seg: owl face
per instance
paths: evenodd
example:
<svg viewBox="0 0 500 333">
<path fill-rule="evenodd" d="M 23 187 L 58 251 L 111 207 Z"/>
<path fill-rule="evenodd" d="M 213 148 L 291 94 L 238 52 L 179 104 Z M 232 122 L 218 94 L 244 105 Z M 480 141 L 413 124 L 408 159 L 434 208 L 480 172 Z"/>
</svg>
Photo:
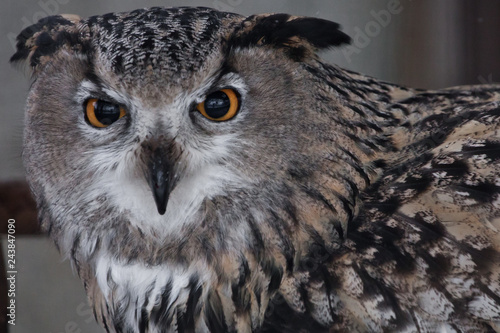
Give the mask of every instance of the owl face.
<svg viewBox="0 0 500 333">
<path fill-rule="evenodd" d="M 80 140 L 92 143 L 86 150 L 88 170 L 80 170 L 88 173 L 69 178 L 92 178 L 94 183 L 89 186 L 97 193 L 105 189 L 107 198 L 117 209 L 117 214 L 129 216 L 136 226 L 147 232 L 161 232 L 163 237 L 193 221 L 202 201 L 206 198 L 224 194 L 234 188 L 240 188 L 248 184 L 249 175 L 243 169 L 240 153 L 247 146 L 243 136 L 236 129 L 244 123 L 247 112 L 244 101 L 247 97 L 247 87 L 240 75 L 229 73 L 213 79 L 217 73 L 196 73 L 191 77 L 186 77 L 185 81 L 201 82 L 186 91 L 165 80 L 158 86 L 158 81 L 148 82 L 137 92 L 127 93 L 132 87 L 121 82 L 97 83 L 85 79 L 77 86 L 75 105 L 80 106 L 78 128 L 82 136 Z M 103 108 L 114 108 L 114 112 L 123 114 L 116 117 L 112 123 L 101 128 L 90 121 L 93 116 L 106 117 Z M 224 117 L 230 118 L 226 120 L 217 120 Z M 147 92 L 145 97 L 140 91 Z"/>
<path fill-rule="evenodd" d="M 44 225 L 68 252 L 77 232 L 94 233 L 112 230 L 114 225 L 126 226 L 163 241 L 185 239 L 211 216 L 211 223 L 222 224 L 225 219 L 244 220 L 240 208 L 251 206 L 258 211 L 284 199 L 295 184 L 290 175 L 291 170 L 297 169 L 297 160 L 315 164 L 315 159 L 307 133 L 326 121 L 313 105 L 306 103 L 318 90 L 309 80 L 297 80 L 297 74 L 307 79 L 313 75 L 307 64 L 315 61 L 314 49 L 347 42 L 348 38 L 337 30 L 336 24 L 320 20 L 295 18 L 285 15 L 266 15 L 247 18 L 206 9 L 181 8 L 175 9 L 154 8 L 121 14 L 110 14 L 87 19 L 55 17 L 38 25 L 39 31 L 24 32 L 18 42 L 26 46 L 14 58 L 28 58 L 36 76 L 28 102 L 24 154 L 26 169 L 36 197 L 41 202 Z M 311 25 L 318 31 L 327 29 L 335 33 L 331 40 L 321 40 L 314 35 Z M 245 234 L 236 228 L 228 239 L 245 244 Z M 58 237 L 59 231 L 68 236 Z"/>
</svg>

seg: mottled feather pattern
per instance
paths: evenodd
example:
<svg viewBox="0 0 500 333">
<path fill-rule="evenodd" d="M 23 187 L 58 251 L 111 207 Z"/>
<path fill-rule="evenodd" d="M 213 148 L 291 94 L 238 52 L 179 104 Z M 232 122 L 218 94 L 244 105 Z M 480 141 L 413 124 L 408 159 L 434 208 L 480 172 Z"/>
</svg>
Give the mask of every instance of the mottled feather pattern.
<svg viewBox="0 0 500 333">
<path fill-rule="evenodd" d="M 432 91 L 411 89 L 383 82 L 324 63 L 314 52 L 350 42 L 335 22 L 278 14 L 240 16 L 207 8 L 152 8 L 80 19 L 75 16 L 53 16 L 21 32 L 13 61 L 27 61 L 35 77 L 27 103 L 24 157 L 28 180 L 37 202 L 41 224 L 76 269 L 93 304 L 95 317 L 108 332 L 500 332 L 500 87 L 495 85 L 471 86 Z M 240 110 L 234 119 L 218 123 L 204 119 L 193 107 L 209 93 L 229 86 L 239 91 Z M 157 212 L 147 178 L 152 158 L 172 163 L 176 181 L 164 216 Z M 81 107 L 89 97 L 110 100 L 125 107 L 129 114 L 105 129 L 94 129 L 85 121 Z"/>
</svg>

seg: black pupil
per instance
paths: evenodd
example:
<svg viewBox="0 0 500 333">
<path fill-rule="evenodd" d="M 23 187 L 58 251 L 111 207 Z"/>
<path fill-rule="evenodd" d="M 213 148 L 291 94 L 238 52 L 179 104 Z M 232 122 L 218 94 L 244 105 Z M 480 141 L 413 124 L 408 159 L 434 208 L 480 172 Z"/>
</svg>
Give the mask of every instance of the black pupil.
<svg viewBox="0 0 500 333">
<path fill-rule="evenodd" d="M 204 105 L 205 111 L 208 116 L 215 119 L 220 118 L 227 114 L 230 109 L 231 104 L 229 97 L 225 93 L 221 91 L 217 91 L 207 96 Z"/>
<path fill-rule="evenodd" d="M 104 125 L 109 125 L 117 121 L 120 117 L 120 109 L 119 105 L 104 101 L 98 100 L 94 106 L 94 111 L 96 119 Z"/>
</svg>

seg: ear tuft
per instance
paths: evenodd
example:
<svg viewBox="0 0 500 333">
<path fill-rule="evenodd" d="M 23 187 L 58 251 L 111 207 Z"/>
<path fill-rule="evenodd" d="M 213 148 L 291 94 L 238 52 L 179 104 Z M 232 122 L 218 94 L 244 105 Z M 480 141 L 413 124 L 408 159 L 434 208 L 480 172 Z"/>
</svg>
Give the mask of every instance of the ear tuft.
<svg viewBox="0 0 500 333">
<path fill-rule="evenodd" d="M 69 44 L 74 45 L 78 39 L 78 31 L 75 24 L 81 20 L 77 15 L 56 15 L 44 18 L 37 22 L 37 23 L 26 28 L 17 36 L 16 53 L 10 59 L 11 63 L 27 61 L 34 71 L 42 62 L 41 57 L 50 55 L 57 51 L 62 45 Z"/>
<path fill-rule="evenodd" d="M 286 48 L 289 55 L 304 55 L 307 50 L 313 52 L 318 49 L 323 49 L 350 43 L 350 37 L 341 31 L 339 24 L 323 19 L 308 17 L 301 17 L 291 16 L 287 14 L 265 14 L 251 16 L 242 22 L 241 26 L 236 29 L 231 39 L 231 45 L 242 47 L 268 45 L 278 48 Z"/>
<path fill-rule="evenodd" d="M 296 36 L 301 39 L 306 41 L 316 48 L 321 49 L 337 46 L 350 43 L 351 38 L 340 30 L 340 25 L 334 22 L 322 19 L 305 17 L 291 20 L 284 24 L 283 28 L 276 31 L 275 36 L 276 40 L 284 43 Z"/>
</svg>

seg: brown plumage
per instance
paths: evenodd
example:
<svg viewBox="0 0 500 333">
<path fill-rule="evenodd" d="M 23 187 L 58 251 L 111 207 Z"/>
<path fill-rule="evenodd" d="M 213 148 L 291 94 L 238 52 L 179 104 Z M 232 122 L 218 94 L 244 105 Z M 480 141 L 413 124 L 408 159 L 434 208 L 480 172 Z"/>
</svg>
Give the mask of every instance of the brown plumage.
<svg viewBox="0 0 500 333">
<path fill-rule="evenodd" d="M 42 226 L 75 265 L 93 303 L 97 319 L 108 332 L 442 332 L 498 332 L 500 317 L 500 129 L 499 86 L 460 87 L 437 91 L 414 90 L 389 84 L 326 64 L 314 54 L 317 49 L 338 46 L 349 41 L 334 22 L 272 13 L 245 17 L 204 8 L 155 8 L 88 18 L 53 16 L 22 32 L 12 61 L 28 61 L 36 78 L 28 98 L 24 157 L 28 178 L 38 204 Z M 233 90 L 238 111 L 225 120 L 230 108 L 220 91 Z M 211 110 L 211 119 L 202 113 L 199 104 Z M 92 119 L 93 108 L 102 123 Z"/>
</svg>

